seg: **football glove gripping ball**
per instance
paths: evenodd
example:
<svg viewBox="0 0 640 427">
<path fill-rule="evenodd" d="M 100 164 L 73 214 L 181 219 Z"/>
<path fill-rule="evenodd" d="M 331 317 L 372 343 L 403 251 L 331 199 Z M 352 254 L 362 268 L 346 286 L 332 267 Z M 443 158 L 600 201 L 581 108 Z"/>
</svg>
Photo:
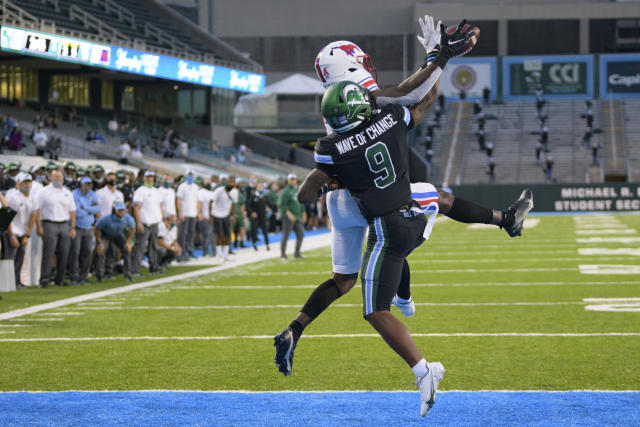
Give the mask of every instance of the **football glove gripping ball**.
<svg viewBox="0 0 640 427">
<path fill-rule="evenodd" d="M 467 25 L 467 20 L 463 19 L 452 34 L 448 34 L 444 25 L 440 25 L 441 40 L 440 38 L 440 50 L 438 55 L 433 62 L 442 69 L 444 69 L 449 59 L 460 55 L 459 48 L 465 45 L 469 39 L 475 35 L 473 31 L 474 27 L 471 25 Z"/>
</svg>

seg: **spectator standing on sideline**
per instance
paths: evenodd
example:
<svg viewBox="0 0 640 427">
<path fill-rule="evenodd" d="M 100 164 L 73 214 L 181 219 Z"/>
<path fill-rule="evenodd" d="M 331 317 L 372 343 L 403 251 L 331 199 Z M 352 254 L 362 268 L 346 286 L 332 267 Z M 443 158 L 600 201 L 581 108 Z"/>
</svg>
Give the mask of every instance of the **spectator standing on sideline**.
<svg viewBox="0 0 640 427">
<path fill-rule="evenodd" d="M 8 191 L 6 195 L 6 201 L 9 207 L 17 212 L 11 223 L 6 231 L 2 232 L 2 244 L 5 260 L 14 260 L 15 283 L 17 288 L 25 287 L 21 284 L 20 275 L 26 251 L 36 218 L 36 213 L 38 208 L 36 200 L 30 194 L 32 183 L 32 179 L 30 175 L 26 173 L 21 173 L 16 176 L 16 187 Z"/>
<path fill-rule="evenodd" d="M 235 217 L 233 223 L 233 230 L 235 237 L 234 248 L 245 248 L 244 242 L 246 235 L 245 213 L 246 195 L 246 182 L 238 180 L 237 185 L 238 195 L 234 205 L 234 212 L 232 213 Z"/>
<path fill-rule="evenodd" d="M 105 249 L 112 245 L 118 247 L 121 251 L 123 262 L 123 273 L 126 281 L 132 280 L 131 266 L 132 246 L 132 242 L 136 229 L 135 221 L 132 216 L 127 213 L 125 204 L 121 202 L 117 202 L 114 206 L 114 213 L 109 214 L 101 218 L 97 221 L 94 233 L 96 241 L 96 251 L 98 258 L 96 265 L 96 277 L 98 282 L 102 281 L 105 273 L 105 256 L 106 254 L 107 271 L 112 272 L 115 261 L 114 251 L 109 252 Z"/>
<path fill-rule="evenodd" d="M 287 259 L 286 250 L 288 237 L 292 229 L 296 235 L 296 244 L 294 254 L 295 258 L 302 258 L 300 251 L 304 235 L 304 224 L 306 221 L 304 209 L 297 199 L 297 177 L 294 173 L 290 173 L 287 177 L 287 184 L 283 189 L 279 197 L 278 205 L 281 213 L 282 224 L 281 255 L 281 259 Z"/>
<path fill-rule="evenodd" d="M 262 230 L 267 250 L 270 250 L 268 232 L 266 212 L 267 202 L 267 198 L 265 192 L 265 186 L 264 182 L 257 182 L 256 187 L 247 203 L 248 215 L 250 219 L 250 229 L 253 246 L 256 251 L 257 249 L 258 233 L 258 227 Z"/>
<path fill-rule="evenodd" d="M 157 241 L 158 227 L 159 223 L 165 221 L 164 213 L 162 207 L 161 195 L 158 189 L 154 187 L 155 172 L 148 170 L 144 173 L 144 185 L 140 186 L 134 193 L 133 199 L 134 211 L 134 217 L 136 224 L 136 241 L 135 254 L 132 260 L 132 275 L 140 275 L 140 267 L 146 251 L 148 253 L 149 267 L 149 272 L 153 274 L 158 271 L 157 248 L 156 250 Z"/>
<path fill-rule="evenodd" d="M 186 260 L 187 255 L 194 258 L 193 248 L 194 250 L 194 240 L 196 225 L 200 208 L 200 202 L 198 198 L 199 187 L 195 182 L 194 172 L 190 170 L 186 173 L 185 181 L 179 185 L 176 194 L 176 204 L 178 216 L 178 242 L 183 252 L 182 259 Z"/>
<path fill-rule="evenodd" d="M 271 215 L 269 218 L 269 232 L 276 232 L 281 223 L 278 218 L 279 214 L 278 206 L 279 192 L 279 186 L 277 182 L 273 182 L 270 184 L 269 191 L 267 194 L 267 205 L 271 211 Z"/>
<path fill-rule="evenodd" d="M 131 147 L 126 139 L 122 139 L 121 144 L 119 149 L 120 153 L 120 163 L 124 164 L 128 164 L 128 160 L 131 152 Z"/>
<path fill-rule="evenodd" d="M 72 193 L 67 189 L 63 187 L 63 174 L 59 169 L 55 169 L 50 172 L 51 183 L 42 190 L 39 196 L 39 216 L 37 222 L 37 232 L 43 239 L 43 246 L 41 267 L 40 286 L 44 288 L 52 283 L 51 276 L 53 265 L 54 253 L 57 258 L 55 284 L 59 286 L 67 285 L 64 279 L 71 240 L 75 239 L 76 215 L 76 208 Z"/>
<path fill-rule="evenodd" d="M 209 181 L 204 181 L 201 177 L 197 177 L 195 182 L 199 185 L 198 196 L 199 206 L 197 227 L 200 234 L 200 241 L 202 248 L 203 256 L 207 256 L 210 254 L 209 247 L 213 246 L 212 252 L 211 254 L 215 256 L 215 243 L 212 244 L 212 234 L 211 230 L 212 226 L 210 223 L 211 199 L 212 193 L 209 189 Z"/>
<path fill-rule="evenodd" d="M 225 181 L 223 180 L 224 185 L 217 188 L 212 195 L 212 205 L 211 212 L 213 220 L 213 228 L 216 235 L 216 253 L 221 257 L 223 261 L 228 259 L 230 249 L 231 235 L 231 215 L 233 211 L 234 205 L 237 201 L 238 191 L 235 187 L 235 176 L 230 176 Z"/>
<path fill-rule="evenodd" d="M 93 227 L 96 215 L 100 214 L 101 208 L 97 194 L 91 189 L 92 183 L 91 178 L 84 176 L 80 182 L 80 188 L 73 189 L 73 195 L 76 207 L 76 237 L 72 240 L 69 261 L 69 267 L 72 284 L 86 284 L 91 263 L 93 238 Z"/>
<path fill-rule="evenodd" d="M 170 219 L 174 218 L 173 222 L 177 222 L 176 199 L 176 193 L 173 187 L 174 182 L 172 177 L 168 175 L 165 175 L 162 180 L 162 184 L 158 189 L 161 195 L 163 211 L 166 219 Z"/>
<path fill-rule="evenodd" d="M 123 193 L 116 188 L 116 175 L 113 171 L 106 174 L 105 184 L 107 185 L 96 191 L 96 194 L 101 207 L 100 212 L 100 217 L 106 216 L 112 213 L 114 205 L 119 202 L 124 203 L 125 201 Z"/>
</svg>

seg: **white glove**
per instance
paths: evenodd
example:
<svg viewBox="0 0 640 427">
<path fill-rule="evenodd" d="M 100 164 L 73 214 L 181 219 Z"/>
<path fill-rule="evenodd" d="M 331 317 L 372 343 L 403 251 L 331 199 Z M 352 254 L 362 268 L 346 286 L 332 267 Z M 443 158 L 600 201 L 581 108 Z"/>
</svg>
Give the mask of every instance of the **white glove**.
<svg viewBox="0 0 640 427">
<path fill-rule="evenodd" d="M 419 23 L 423 33 L 423 36 L 417 35 L 417 39 L 418 39 L 425 49 L 427 54 L 431 52 L 440 42 L 440 34 L 439 29 L 442 21 L 438 21 L 437 25 L 434 26 L 433 18 L 429 15 L 425 15 L 423 21 L 423 18 L 419 18 Z"/>
</svg>

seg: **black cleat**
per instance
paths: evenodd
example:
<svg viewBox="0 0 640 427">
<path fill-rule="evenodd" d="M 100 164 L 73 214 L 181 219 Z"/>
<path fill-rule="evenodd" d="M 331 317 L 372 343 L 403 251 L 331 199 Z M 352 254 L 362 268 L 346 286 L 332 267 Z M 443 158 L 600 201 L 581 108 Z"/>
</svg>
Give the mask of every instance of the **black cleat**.
<svg viewBox="0 0 640 427">
<path fill-rule="evenodd" d="M 504 228 L 507 233 L 512 237 L 521 236 L 521 232 L 523 227 L 523 223 L 528 213 L 534 206 L 532 193 L 529 189 L 525 189 L 517 200 L 507 209 L 514 214 L 514 220 L 513 224 Z"/>
<path fill-rule="evenodd" d="M 286 376 L 290 375 L 292 371 L 292 367 L 294 352 L 296 345 L 291 328 L 288 328 L 283 331 L 274 337 L 274 345 L 276 348 L 276 353 L 274 361 L 275 364 L 282 373 Z"/>
</svg>

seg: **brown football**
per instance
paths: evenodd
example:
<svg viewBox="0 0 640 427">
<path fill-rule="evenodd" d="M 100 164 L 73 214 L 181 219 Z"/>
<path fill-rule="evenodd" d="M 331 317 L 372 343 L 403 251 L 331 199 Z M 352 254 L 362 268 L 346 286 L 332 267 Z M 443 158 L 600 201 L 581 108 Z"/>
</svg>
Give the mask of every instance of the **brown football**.
<svg viewBox="0 0 640 427">
<path fill-rule="evenodd" d="M 465 24 L 462 29 L 464 31 L 471 27 L 474 34 L 464 43 L 459 43 L 459 47 L 455 48 L 455 57 L 464 55 L 471 51 L 479 39 L 480 31 L 478 27 L 474 25 L 470 24 Z M 446 27 L 445 31 L 447 34 L 452 35 L 456 31 L 457 25 Z"/>
</svg>

